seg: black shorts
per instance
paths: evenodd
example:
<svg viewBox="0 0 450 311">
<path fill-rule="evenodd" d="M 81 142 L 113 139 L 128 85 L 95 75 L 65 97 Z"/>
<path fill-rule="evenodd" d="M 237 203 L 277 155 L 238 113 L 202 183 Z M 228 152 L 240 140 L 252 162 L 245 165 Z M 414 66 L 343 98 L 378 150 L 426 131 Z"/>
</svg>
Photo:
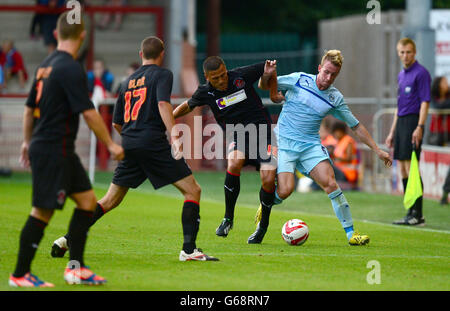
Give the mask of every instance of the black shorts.
<svg viewBox="0 0 450 311">
<path fill-rule="evenodd" d="M 395 131 L 394 140 L 394 160 L 411 160 L 412 150 L 413 152 L 412 138 L 412 134 L 417 127 L 419 119 L 419 115 L 413 114 L 404 116 L 398 117 Z M 416 146 L 416 154 L 418 159 L 420 159 L 421 145 Z"/>
<path fill-rule="evenodd" d="M 168 143 L 151 149 L 129 149 L 125 150 L 125 158 L 120 162 L 115 170 L 112 183 L 119 186 L 130 188 L 136 188 L 144 182 L 148 178 L 155 190 L 166 185 L 174 183 L 192 174 L 190 169 L 184 159 L 176 160 L 172 157 L 170 145 Z"/>
<path fill-rule="evenodd" d="M 227 154 L 234 150 L 238 150 L 244 153 L 246 161 L 244 165 L 253 165 L 257 167 L 263 164 L 270 164 L 276 167 L 276 160 L 273 155 L 274 149 L 276 146 L 276 140 L 271 128 L 271 124 L 267 125 L 266 129 L 260 130 L 258 126 L 260 124 L 255 124 L 256 130 L 255 132 L 246 131 L 244 132 L 234 132 L 232 138 L 227 138 L 228 145 L 227 148 Z"/>
<path fill-rule="evenodd" d="M 30 161 L 32 173 L 32 183 L 33 187 L 32 196 L 32 207 L 51 209 L 62 209 L 67 197 L 72 194 L 87 191 L 92 189 L 91 183 L 83 166 L 79 158 L 74 152 L 64 157 L 60 155 L 35 152 L 30 147 Z"/>
</svg>

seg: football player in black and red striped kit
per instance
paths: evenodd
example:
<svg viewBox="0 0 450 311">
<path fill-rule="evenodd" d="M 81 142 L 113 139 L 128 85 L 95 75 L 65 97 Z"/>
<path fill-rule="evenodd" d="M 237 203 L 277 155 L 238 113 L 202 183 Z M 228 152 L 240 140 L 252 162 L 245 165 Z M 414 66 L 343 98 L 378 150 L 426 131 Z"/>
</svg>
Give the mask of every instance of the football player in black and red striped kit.
<svg viewBox="0 0 450 311">
<path fill-rule="evenodd" d="M 14 273 L 10 276 L 9 285 L 16 287 L 50 287 L 54 285 L 41 280 L 31 273 L 31 264 L 44 233 L 44 230 L 54 213 L 55 209 L 62 209 L 68 196 L 77 204 L 69 225 L 70 245 L 70 261 L 64 273 L 64 279 L 70 284 L 81 284 L 97 285 L 105 283 L 105 279 L 95 274 L 84 264 L 83 255 L 89 228 L 96 209 L 96 198 L 86 173 L 75 151 L 75 143 L 79 122 L 79 115 L 82 114 L 87 124 L 101 141 L 106 144 L 114 159 L 121 160 L 125 154 L 122 147 L 114 143 L 101 117 L 95 109 L 89 98 L 86 75 L 82 67 L 75 59 L 85 36 L 84 23 L 72 24 L 67 21 L 67 13 L 63 13 L 58 19 L 56 33 L 58 40 L 57 49 L 44 60 L 37 69 L 34 82 L 24 110 L 23 130 L 24 138 L 21 149 L 21 161 L 24 166 L 31 166 L 33 191 L 32 198 L 32 210 L 21 232 L 18 259 Z"/>
<path fill-rule="evenodd" d="M 261 243 L 268 227 L 270 213 L 274 197 L 276 169 L 276 162 L 272 155 L 275 139 L 272 133 L 270 116 L 254 88 L 254 84 L 261 79 L 268 81 L 276 68 L 276 61 L 267 61 L 248 66 L 233 69 L 228 71 L 223 60 L 217 56 L 211 56 L 206 59 L 203 64 L 204 73 L 207 83 L 198 87 L 192 98 L 184 102 L 174 110 L 175 118 L 185 115 L 198 106 L 208 105 L 213 113 L 217 122 L 226 133 L 227 139 L 227 170 L 224 184 L 225 194 L 225 213 L 224 218 L 216 231 L 216 235 L 226 237 L 233 226 L 235 205 L 240 191 L 240 176 L 243 166 L 250 163 L 260 167 L 261 188 L 259 193 L 262 213 L 261 219 L 258 223 L 256 231 L 250 236 L 247 242 L 252 245 Z M 250 132 L 253 124 L 256 132 Z"/>
<path fill-rule="evenodd" d="M 182 222 L 184 241 L 179 257 L 179 261 L 218 261 L 215 257 L 209 256 L 196 246 L 196 239 L 199 228 L 200 218 L 199 209 L 201 190 L 190 169 L 182 156 L 181 145 L 177 143 L 178 136 L 172 134 L 175 123 L 172 106 L 170 102 L 172 88 L 173 76 L 171 71 L 161 67 L 164 56 L 164 44 L 159 38 L 151 36 L 143 40 L 139 54 L 142 60 L 142 66 L 130 75 L 119 95 L 114 110 L 113 125 L 122 138 L 122 144 L 125 151 L 125 159 L 120 161 L 114 173 L 113 179 L 106 195 L 98 202 L 102 209 L 95 216 L 92 224 L 110 210 L 118 206 L 125 196 L 129 188 L 136 188 L 148 178 L 156 190 L 171 183 L 183 194 L 185 200 L 182 211 Z M 62 257 L 69 246 L 66 242 L 71 239 L 69 234 L 56 240 L 52 246 L 52 257 Z M 166 129 L 171 135 L 169 144 L 166 134 Z"/>
</svg>

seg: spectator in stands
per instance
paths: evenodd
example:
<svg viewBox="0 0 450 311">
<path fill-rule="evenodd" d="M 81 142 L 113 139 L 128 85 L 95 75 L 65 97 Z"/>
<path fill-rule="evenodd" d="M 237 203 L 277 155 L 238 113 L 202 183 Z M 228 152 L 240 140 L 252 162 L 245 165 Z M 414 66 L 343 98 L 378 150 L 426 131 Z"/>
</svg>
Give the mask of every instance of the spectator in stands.
<svg viewBox="0 0 450 311">
<path fill-rule="evenodd" d="M 0 92 L 2 88 L 5 88 L 5 77 L 4 68 L 6 61 L 6 57 L 2 50 L 1 45 L 0 48 L 0 72 L 1 70 L 0 77 Z"/>
<path fill-rule="evenodd" d="M 334 151 L 338 142 L 336 138 L 332 134 L 332 122 L 330 117 L 325 117 L 322 121 L 319 131 L 319 135 L 321 140 L 321 144 L 326 148 L 331 159 L 334 160 Z M 337 180 L 341 182 L 347 182 L 345 175 L 341 170 L 337 169 L 333 162 L 332 166 Z M 313 181 L 310 187 L 311 190 L 317 191 L 322 190 L 317 183 Z M 345 185 L 342 186 L 345 187 Z"/>
<path fill-rule="evenodd" d="M 120 82 L 116 89 L 115 94 L 116 96 L 119 95 L 121 89 L 126 85 L 128 77 L 133 73 L 140 67 L 139 63 L 135 62 L 131 62 L 133 63 L 130 63 L 125 72 L 125 75 L 120 78 Z"/>
<path fill-rule="evenodd" d="M 56 27 L 57 20 L 60 14 L 60 13 L 51 12 L 64 6 L 66 1 L 67 0 L 39 0 L 39 5 L 46 5 L 50 11 L 48 14 L 42 14 L 40 18 L 40 24 L 45 46 L 46 46 L 49 54 L 55 50 L 57 42 L 54 35 L 54 31 Z"/>
<path fill-rule="evenodd" d="M 88 89 L 91 95 L 91 99 L 94 103 L 99 104 L 105 99 L 112 96 L 111 92 L 115 76 L 106 69 L 104 61 L 100 59 L 96 59 L 93 65 L 93 69 L 87 73 L 88 81 Z M 98 141 L 97 144 L 97 152 L 99 169 L 106 170 L 108 165 L 108 159 L 111 157 L 105 145 Z M 112 105 L 99 105 L 98 110 L 108 128 L 108 129 L 111 134 L 112 116 L 114 108 Z"/>
<path fill-rule="evenodd" d="M 443 146 L 450 138 L 450 115 L 438 115 L 434 114 L 431 116 L 430 133 L 429 139 L 428 141 L 430 144 Z M 439 76 L 434 78 L 431 87 L 431 107 L 435 109 L 450 109 L 450 99 L 449 86 L 446 77 Z"/>
<path fill-rule="evenodd" d="M 121 27 L 123 19 L 123 13 L 105 13 L 97 27 L 102 30 L 106 29 L 108 27 L 112 17 L 114 14 L 114 29 L 115 31 L 119 31 Z M 106 0 L 105 3 L 106 6 L 115 7 L 123 7 L 127 5 L 127 1 L 125 0 Z"/>
<path fill-rule="evenodd" d="M 37 39 L 42 33 L 42 28 L 41 24 L 42 14 L 40 13 L 35 13 L 31 21 L 30 30 L 30 38 L 33 39 Z M 35 3 L 37 5 L 41 5 L 41 2 L 44 0 L 36 0 Z M 38 31 L 35 30 L 38 29 Z"/>
<path fill-rule="evenodd" d="M 333 157 L 335 146 L 336 148 L 337 142 L 337 141 L 333 135 L 332 136 L 331 129 L 332 122 L 329 117 L 325 117 L 322 121 L 319 131 L 319 135 L 321 140 L 321 144 L 326 148 L 330 156 Z"/>
<path fill-rule="evenodd" d="M 1 94 L 2 90 L 5 86 L 4 81 L 4 77 L 3 66 L 4 65 L 0 64 L 0 92 Z"/>
<path fill-rule="evenodd" d="M 358 177 L 358 169 L 357 146 L 356 142 L 351 136 L 347 134 L 347 127 L 345 123 L 340 121 L 336 121 L 332 127 L 332 132 L 337 141 L 336 147 L 334 149 L 333 157 L 332 157 L 335 168 L 336 181 L 344 181 L 348 182 L 352 187 L 356 186 Z"/>
<path fill-rule="evenodd" d="M 3 68 L 4 74 L 6 84 L 13 76 L 18 78 L 21 88 L 23 89 L 25 88 L 25 84 L 28 78 L 27 70 L 26 70 L 21 53 L 16 49 L 14 45 L 14 41 L 10 39 L 7 39 L 2 42 L 2 56 L 0 56 L 0 60 L 4 63 L 2 64 Z"/>
<path fill-rule="evenodd" d="M 106 96 L 109 97 L 111 96 L 112 88 L 114 80 L 114 75 L 106 69 L 104 61 L 100 59 L 96 59 L 93 65 L 93 69 L 87 73 L 88 81 L 88 88 L 89 92 L 93 92 L 95 86 L 101 86 L 104 90 L 106 92 Z"/>
<path fill-rule="evenodd" d="M 447 205 L 448 203 L 448 196 L 450 192 L 450 167 L 447 172 L 447 174 L 444 185 L 443 186 L 443 194 L 441 198 L 440 203 L 442 205 Z"/>
</svg>

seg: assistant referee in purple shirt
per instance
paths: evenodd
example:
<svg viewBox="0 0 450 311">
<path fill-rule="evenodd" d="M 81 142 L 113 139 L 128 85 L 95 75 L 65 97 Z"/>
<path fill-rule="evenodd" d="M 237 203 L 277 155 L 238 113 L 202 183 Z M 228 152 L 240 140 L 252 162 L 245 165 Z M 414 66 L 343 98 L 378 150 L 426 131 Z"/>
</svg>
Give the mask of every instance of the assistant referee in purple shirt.
<svg viewBox="0 0 450 311">
<path fill-rule="evenodd" d="M 416 54 L 416 47 L 414 41 L 408 38 L 402 38 L 397 44 L 397 49 L 398 55 L 403 65 L 403 69 L 398 76 L 398 105 L 390 131 L 386 139 L 386 145 L 390 148 L 394 147 L 394 159 L 398 160 L 400 170 L 402 178 L 403 186 L 405 191 L 408 180 L 411 157 L 414 146 L 418 159 L 420 159 L 421 146 L 424 133 L 424 128 L 428 113 L 430 98 L 431 77 L 427 69 L 420 64 L 415 58 Z M 422 195 L 408 211 L 407 215 L 402 219 L 394 222 L 394 224 L 403 225 L 424 225 L 425 221 L 422 211 L 423 200 Z"/>
</svg>

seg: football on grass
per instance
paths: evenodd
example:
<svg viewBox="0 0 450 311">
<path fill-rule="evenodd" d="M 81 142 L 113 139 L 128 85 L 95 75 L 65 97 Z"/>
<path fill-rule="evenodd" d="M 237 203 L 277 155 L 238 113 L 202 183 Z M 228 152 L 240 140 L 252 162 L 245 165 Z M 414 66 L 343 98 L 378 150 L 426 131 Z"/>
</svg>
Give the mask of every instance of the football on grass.
<svg viewBox="0 0 450 311">
<path fill-rule="evenodd" d="M 282 237 L 288 244 L 293 245 L 301 245 L 305 243 L 308 238 L 309 234 L 309 229 L 306 223 L 299 219 L 291 219 L 284 224 L 282 228 Z"/>
</svg>

